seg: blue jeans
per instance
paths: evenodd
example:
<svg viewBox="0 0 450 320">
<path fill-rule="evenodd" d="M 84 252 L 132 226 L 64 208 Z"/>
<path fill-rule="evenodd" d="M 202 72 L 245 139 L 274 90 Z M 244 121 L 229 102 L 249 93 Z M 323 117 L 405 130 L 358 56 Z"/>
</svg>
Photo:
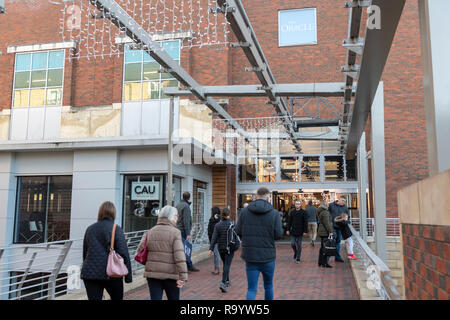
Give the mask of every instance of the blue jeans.
<svg viewBox="0 0 450 320">
<path fill-rule="evenodd" d="M 263 274 L 263 278 L 265 293 L 265 300 L 273 300 L 273 280 L 275 265 L 275 260 L 267 263 L 252 263 L 246 262 L 246 272 L 248 283 L 248 290 L 246 298 L 248 300 L 255 300 L 256 295 L 258 286 L 259 274 L 261 273 Z"/>
<path fill-rule="evenodd" d="M 340 229 L 336 228 L 334 228 L 335 234 L 336 245 L 336 249 L 337 255 L 336 253 L 335 259 L 342 259 L 342 257 L 340 255 L 340 245 L 342 238 L 342 234 Z"/>
<path fill-rule="evenodd" d="M 189 269 L 193 268 L 193 264 L 191 260 L 191 257 L 187 255 L 186 256 L 186 260 L 188 269 Z M 183 246 L 184 245 L 186 241 L 186 236 L 187 238 L 185 230 L 180 230 L 181 232 L 183 242 Z"/>
</svg>

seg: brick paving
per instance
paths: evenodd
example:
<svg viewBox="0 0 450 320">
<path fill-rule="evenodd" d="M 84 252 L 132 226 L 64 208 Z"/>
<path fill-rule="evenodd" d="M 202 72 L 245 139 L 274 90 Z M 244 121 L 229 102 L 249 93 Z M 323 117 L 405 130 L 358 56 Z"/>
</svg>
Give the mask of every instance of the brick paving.
<svg viewBox="0 0 450 320">
<path fill-rule="evenodd" d="M 274 282 L 274 299 L 279 300 L 355 300 L 359 299 L 358 293 L 349 262 L 341 263 L 334 263 L 334 258 L 330 258 L 330 264 L 334 267 L 331 269 L 317 267 L 319 246 L 317 243 L 314 248 L 308 243 L 303 243 L 302 255 L 300 264 L 296 264 L 293 259 L 293 252 L 289 244 L 278 243 Z M 240 257 L 240 250 L 235 255 L 231 268 L 230 276 L 231 284 L 227 293 L 222 293 L 219 289 L 219 283 L 222 275 L 214 275 L 210 272 L 213 268 L 212 257 L 195 265 L 201 270 L 189 274 L 189 280 L 181 290 L 181 300 L 246 300 L 247 284 L 244 261 Z M 146 284 L 129 292 L 125 296 L 125 300 L 144 300 L 149 299 L 149 292 Z M 264 290 L 261 274 L 256 299 L 260 300 L 264 299 Z"/>
</svg>

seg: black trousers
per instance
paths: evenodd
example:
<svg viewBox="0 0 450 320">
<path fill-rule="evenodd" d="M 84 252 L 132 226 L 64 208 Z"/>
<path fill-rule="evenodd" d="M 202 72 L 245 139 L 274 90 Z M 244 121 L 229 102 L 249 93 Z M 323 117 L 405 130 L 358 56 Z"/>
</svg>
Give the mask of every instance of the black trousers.
<svg viewBox="0 0 450 320">
<path fill-rule="evenodd" d="M 220 256 L 223 263 L 223 267 L 222 282 L 224 283 L 227 281 L 229 281 L 229 274 L 231 265 L 234 255 L 234 251 L 231 251 L 231 249 L 229 254 L 227 251 L 219 251 Z"/>
<path fill-rule="evenodd" d="M 163 291 L 165 291 L 168 300 L 180 300 L 180 290 L 177 286 L 176 280 L 170 279 L 165 279 L 163 280 L 151 278 L 147 278 L 150 294 L 150 300 L 162 300 Z"/>
<path fill-rule="evenodd" d="M 112 300 L 123 300 L 123 278 L 117 278 L 119 279 L 101 280 L 91 280 L 83 279 L 89 300 L 102 300 L 105 288 Z"/>
<path fill-rule="evenodd" d="M 326 255 L 324 248 L 324 241 L 329 237 L 320 237 L 321 239 L 321 245 L 320 249 L 319 254 L 318 264 L 323 265 L 329 264 L 328 263 L 329 256 Z"/>
</svg>

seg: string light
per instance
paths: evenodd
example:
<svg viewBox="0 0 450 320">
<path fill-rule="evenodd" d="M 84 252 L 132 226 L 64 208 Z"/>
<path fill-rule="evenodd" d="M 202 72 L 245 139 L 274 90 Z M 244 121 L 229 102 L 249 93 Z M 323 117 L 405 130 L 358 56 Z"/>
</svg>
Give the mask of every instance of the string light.
<svg viewBox="0 0 450 320">
<path fill-rule="evenodd" d="M 151 35 L 157 35 L 166 33 L 189 32 L 189 36 L 182 39 L 180 43 L 181 49 L 208 46 L 228 46 L 229 23 L 226 19 L 227 12 L 223 13 L 213 13 L 210 9 L 216 9 L 217 5 L 216 0 L 115 0 L 120 7 L 120 11 L 129 14 L 142 29 Z M 126 28 L 123 24 L 120 28 L 115 26 L 105 17 L 106 9 L 101 12 L 86 0 L 68 0 L 61 3 L 60 33 L 63 41 L 76 41 L 78 45 L 76 50 L 72 50 L 69 59 L 85 58 L 90 59 L 99 57 L 104 58 L 123 54 L 123 50 L 120 44 L 116 43 L 116 38 L 126 38 Z M 79 22 L 76 26 L 67 22 L 72 18 Z"/>
</svg>

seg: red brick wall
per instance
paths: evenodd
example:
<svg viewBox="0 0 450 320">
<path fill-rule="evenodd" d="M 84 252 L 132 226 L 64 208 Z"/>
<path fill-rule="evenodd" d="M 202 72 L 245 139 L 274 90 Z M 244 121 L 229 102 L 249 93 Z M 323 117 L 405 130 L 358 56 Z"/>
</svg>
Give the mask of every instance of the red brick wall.
<svg viewBox="0 0 450 320">
<path fill-rule="evenodd" d="M 405 295 L 408 300 L 427 300 L 431 299 L 450 300 L 450 226 L 438 226 L 424 225 L 402 224 L 402 234 L 405 283 Z"/>
</svg>

